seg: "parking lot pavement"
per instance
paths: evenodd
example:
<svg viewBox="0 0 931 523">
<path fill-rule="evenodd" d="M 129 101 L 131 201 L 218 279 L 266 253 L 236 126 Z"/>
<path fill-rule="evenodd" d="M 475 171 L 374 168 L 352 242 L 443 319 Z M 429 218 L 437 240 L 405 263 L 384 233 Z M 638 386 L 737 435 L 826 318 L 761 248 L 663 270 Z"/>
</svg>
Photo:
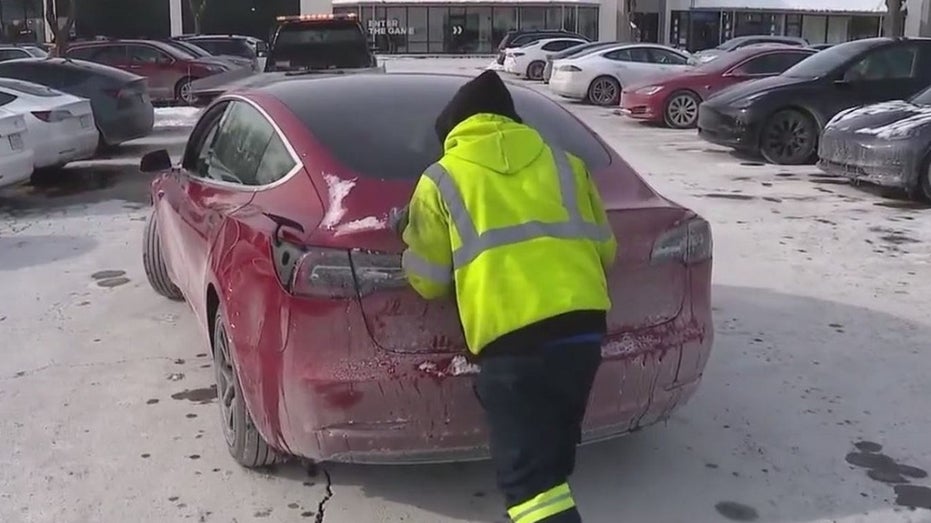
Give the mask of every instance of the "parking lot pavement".
<svg viewBox="0 0 931 523">
<path fill-rule="evenodd" d="M 628 121 L 606 109 L 566 104 L 664 195 L 698 211 L 711 221 L 715 235 L 715 348 L 697 397 L 665 423 L 615 441 L 583 447 L 572 484 L 586 522 L 924 522 L 931 521 L 931 481 L 921 473 L 931 468 L 929 358 L 931 283 L 931 209 L 838 183 L 809 166 L 788 168 L 764 165 L 699 141 L 694 132 L 659 129 Z M 206 350 L 187 307 L 158 298 L 148 287 L 141 266 L 141 236 L 148 207 L 147 178 L 131 166 L 146 150 L 166 146 L 178 157 L 191 116 L 161 113 L 158 133 L 142 142 L 130 143 L 105 162 L 85 162 L 33 187 L 0 192 L 0 409 L 0 435 L 0 522 L 170 521 L 485 522 L 505 521 L 488 463 L 392 467 L 325 465 L 310 473 L 293 463 L 262 474 L 240 470 L 223 449 Z M 469 73 L 466 61 L 400 60 L 393 69 Z"/>
</svg>

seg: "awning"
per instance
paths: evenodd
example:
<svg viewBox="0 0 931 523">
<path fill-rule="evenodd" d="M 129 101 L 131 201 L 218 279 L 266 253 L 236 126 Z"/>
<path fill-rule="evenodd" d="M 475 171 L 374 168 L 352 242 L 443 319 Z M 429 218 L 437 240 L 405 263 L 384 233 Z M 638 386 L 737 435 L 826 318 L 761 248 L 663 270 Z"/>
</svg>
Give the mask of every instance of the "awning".
<svg viewBox="0 0 931 523">
<path fill-rule="evenodd" d="M 885 0 L 692 0 L 691 5 L 693 9 L 739 9 L 777 11 L 828 12 L 876 14 L 886 13 Z"/>
</svg>

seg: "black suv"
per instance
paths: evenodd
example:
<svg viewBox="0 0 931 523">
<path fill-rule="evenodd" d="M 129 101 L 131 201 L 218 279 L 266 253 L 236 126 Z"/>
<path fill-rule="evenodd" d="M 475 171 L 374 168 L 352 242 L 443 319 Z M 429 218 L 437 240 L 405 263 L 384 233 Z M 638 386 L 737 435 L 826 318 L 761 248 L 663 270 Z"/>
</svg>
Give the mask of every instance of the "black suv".
<svg viewBox="0 0 931 523">
<path fill-rule="evenodd" d="M 580 34 L 564 30 L 528 30 L 524 31 L 511 31 L 507 32 L 499 44 L 497 50 L 498 50 L 497 63 L 503 65 L 505 57 L 505 48 L 517 47 L 543 39 L 549 38 L 572 37 L 581 39 L 590 42 L 590 39 Z"/>
<path fill-rule="evenodd" d="M 348 15 L 306 15 L 277 17 L 278 25 L 271 40 L 269 56 L 265 68 L 265 72 L 372 68 L 377 66 L 377 61 L 370 47 L 366 31 L 353 13 Z"/>
</svg>

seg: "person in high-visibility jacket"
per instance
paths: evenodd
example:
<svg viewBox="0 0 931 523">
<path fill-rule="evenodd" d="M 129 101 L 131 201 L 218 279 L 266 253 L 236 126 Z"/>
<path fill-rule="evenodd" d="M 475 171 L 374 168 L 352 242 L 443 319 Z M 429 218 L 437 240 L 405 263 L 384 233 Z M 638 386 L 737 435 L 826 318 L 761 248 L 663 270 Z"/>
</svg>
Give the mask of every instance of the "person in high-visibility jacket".
<svg viewBox="0 0 931 523">
<path fill-rule="evenodd" d="M 455 294 L 468 348 L 481 367 L 474 388 L 486 414 L 490 431 L 490 448 L 500 490 L 504 493 L 510 518 L 516 523 L 581 522 L 567 481 L 574 468 L 576 445 L 581 441 L 581 425 L 601 354 L 610 304 L 605 273 L 614 261 L 617 246 L 597 190 L 583 161 L 549 143 L 518 117 L 510 92 L 495 72 L 488 71 L 462 86 L 436 121 L 436 131 L 445 151 L 441 159 L 423 172 L 408 207 L 392 216 L 392 224 L 407 245 L 401 261 L 410 285 L 427 300 Z"/>
</svg>

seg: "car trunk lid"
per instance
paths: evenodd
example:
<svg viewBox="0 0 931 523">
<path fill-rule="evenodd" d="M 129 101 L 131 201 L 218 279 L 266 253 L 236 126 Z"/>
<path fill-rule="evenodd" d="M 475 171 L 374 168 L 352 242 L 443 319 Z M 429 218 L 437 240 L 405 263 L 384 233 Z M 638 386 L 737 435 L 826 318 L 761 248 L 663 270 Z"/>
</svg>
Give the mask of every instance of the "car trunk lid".
<svg viewBox="0 0 931 523">
<path fill-rule="evenodd" d="M 387 225 L 390 209 L 407 205 L 414 182 L 386 181 L 365 178 L 349 179 L 326 174 L 330 198 L 327 213 L 318 231 L 329 238 L 328 242 L 349 249 L 366 325 L 374 342 L 384 350 L 401 353 L 455 353 L 467 350 L 454 299 L 424 300 L 405 284 L 400 269 L 400 255 L 404 247 Z M 600 183 L 610 223 L 620 245 L 616 264 L 607 277 L 613 308 L 608 314 L 608 334 L 619 334 L 658 325 L 674 318 L 680 311 L 687 288 L 687 270 L 685 264 L 677 263 L 675 251 L 683 240 L 681 236 L 689 212 L 650 193 L 630 195 L 613 183 Z M 612 169 L 595 177 L 604 180 L 618 174 Z"/>
</svg>

